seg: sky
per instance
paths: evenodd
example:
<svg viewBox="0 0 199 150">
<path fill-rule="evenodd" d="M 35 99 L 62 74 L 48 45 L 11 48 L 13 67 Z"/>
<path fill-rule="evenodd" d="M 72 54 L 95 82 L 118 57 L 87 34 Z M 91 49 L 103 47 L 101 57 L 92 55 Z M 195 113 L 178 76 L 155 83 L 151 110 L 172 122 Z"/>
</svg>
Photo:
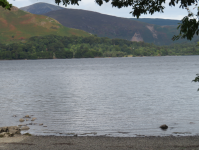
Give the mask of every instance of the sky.
<svg viewBox="0 0 199 150">
<path fill-rule="evenodd" d="M 108 3 L 106 3 L 101 6 L 97 5 L 95 2 L 95 0 L 82 0 L 82 1 L 78 3 L 80 4 L 79 6 L 75 5 L 71 5 L 67 6 L 67 8 L 80 9 L 93 11 L 114 16 L 126 18 L 135 18 L 129 13 L 133 10 L 132 9 L 131 7 L 123 8 L 120 9 L 112 7 L 110 2 Z M 179 6 L 171 7 L 168 4 L 168 0 L 167 1 L 165 4 L 166 8 L 165 7 L 164 13 L 156 13 L 152 15 L 148 14 L 149 15 L 141 15 L 140 18 L 156 18 L 173 19 L 180 20 L 185 16 L 187 15 L 187 11 L 188 10 L 179 8 Z M 56 5 L 55 2 L 55 0 L 14 0 L 8 0 L 9 2 L 10 3 L 19 8 L 22 7 L 28 6 L 35 3 L 39 2 L 43 2 L 52 4 Z M 64 6 L 60 4 L 60 6 L 64 7 L 66 6 Z"/>
</svg>

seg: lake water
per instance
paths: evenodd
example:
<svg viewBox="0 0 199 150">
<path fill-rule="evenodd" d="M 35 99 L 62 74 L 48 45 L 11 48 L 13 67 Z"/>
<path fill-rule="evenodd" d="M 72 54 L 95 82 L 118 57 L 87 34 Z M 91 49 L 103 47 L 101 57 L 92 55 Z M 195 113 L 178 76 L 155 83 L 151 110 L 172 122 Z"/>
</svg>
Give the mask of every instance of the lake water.
<svg viewBox="0 0 199 150">
<path fill-rule="evenodd" d="M 32 121 L 26 121 L 20 124 L 19 119 L 26 115 L 34 115 L 37 119 L 32 123 L 39 123 L 34 125 L 29 125 L 30 128 L 29 133 L 37 135 L 42 135 L 71 136 L 76 133 L 81 136 L 106 135 L 108 136 L 131 137 L 143 135 L 150 136 L 185 135 L 195 135 L 199 134 L 199 92 L 197 92 L 199 83 L 191 82 L 199 71 L 199 56 L 169 56 L 167 57 L 143 57 L 119 58 L 72 59 L 52 60 L 28 60 L 0 61 L 0 126 L 7 126 L 23 124 L 28 124 Z M 166 123 L 169 127 L 166 131 L 161 130 L 159 126 Z M 45 126 L 38 126 L 41 122 Z M 14 115 L 18 117 L 11 117 Z"/>
</svg>

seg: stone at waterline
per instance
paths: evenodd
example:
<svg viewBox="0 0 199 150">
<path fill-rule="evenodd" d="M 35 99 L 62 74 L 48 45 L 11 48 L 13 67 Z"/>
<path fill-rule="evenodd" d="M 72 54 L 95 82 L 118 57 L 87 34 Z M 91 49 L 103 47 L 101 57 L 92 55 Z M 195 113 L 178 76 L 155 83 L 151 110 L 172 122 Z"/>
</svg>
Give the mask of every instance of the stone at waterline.
<svg viewBox="0 0 199 150">
<path fill-rule="evenodd" d="M 25 127 L 21 127 L 21 130 L 27 130 L 31 129 L 27 126 L 23 126 Z"/>
<path fill-rule="evenodd" d="M 28 115 L 27 115 L 23 118 L 32 118 Z"/>
<path fill-rule="evenodd" d="M 0 133 L 4 132 L 8 132 L 8 127 L 1 127 L 0 129 Z"/>
<path fill-rule="evenodd" d="M 26 121 L 25 120 L 21 118 L 19 121 L 22 122 Z"/>
<path fill-rule="evenodd" d="M 168 128 L 169 127 L 165 124 L 161 125 L 160 128 L 164 130 Z"/>
<path fill-rule="evenodd" d="M 15 130 L 17 134 L 18 133 L 20 133 L 17 131 L 21 131 L 20 130 L 18 126 L 11 126 L 7 127 L 0 127 L 0 133 L 5 132 L 10 132 L 11 130 Z"/>
<path fill-rule="evenodd" d="M 0 132 L 0 137 L 6 136 L 7 134 L 7 132 L 2 132 L 1 134 Z"/>
<path fill-rule="evenodd" d="M 42 126 L 44 124 L 39 124 L 39 126 Z"/>
<path fill-rule="evenodd" d="M 0 137 L 9 137 L 10 136 L 11 137 L 15 135 L 13 134 L 11 134 L 7 132 L 2 132 L 1 134 L 0 132 Z"/>
<path fill-rule="evenodd" d="M 31 121 L 35 121 L 36 119 L 37 118 L 32 118 Z"/>
<path fill-rule="evenodd" d="M 20 130 L 18 126 L 10 126 L 12 127 L 8 127 L 8 132 L 11 134 L 20 134 Z"/>
<path fill-rule="evenodd" d="M 15 135 L 13 134 L 20 134 L 20 130 L 21 131 L 18 126 L 11 126 L 9 127 L 0 127 L 0 133 L 1 137 L 5 137 L 10 136 L 11 137 Z"/>
</svg>

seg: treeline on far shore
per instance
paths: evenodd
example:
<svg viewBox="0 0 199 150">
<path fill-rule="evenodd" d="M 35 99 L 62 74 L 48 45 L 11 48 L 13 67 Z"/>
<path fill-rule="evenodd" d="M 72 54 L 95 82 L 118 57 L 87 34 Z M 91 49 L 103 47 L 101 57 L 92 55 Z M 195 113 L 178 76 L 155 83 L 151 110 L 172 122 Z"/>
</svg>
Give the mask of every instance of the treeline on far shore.
<svg viewBox="0 0 199 150">
<path fill-rule="evenodd" d="M 67 37 L 52 35 L 46 36 L 38 36 L 32 37 L 26 41 L 13 43 L 9 44 L 0 44 L 0 60 L 15 59 L 45 59 L 62 58 L 60 59 L 69 58 L 82 58 L 105 57 L 123 57 L 128 55 L 137 56 L 165 56 L 170 55 L 168 56 L 177 55 L 199 55 L 199 48 L 196 42 L 179 44 L 175 44 L 167 46 L 157 46 L 151 43 L 137 42 L 133 42 L 125 40 L 120 39 L 116 39 L 102 38 L 94 36 L 86 37 L 79 37 L 75 36 Z"/>
</svg>

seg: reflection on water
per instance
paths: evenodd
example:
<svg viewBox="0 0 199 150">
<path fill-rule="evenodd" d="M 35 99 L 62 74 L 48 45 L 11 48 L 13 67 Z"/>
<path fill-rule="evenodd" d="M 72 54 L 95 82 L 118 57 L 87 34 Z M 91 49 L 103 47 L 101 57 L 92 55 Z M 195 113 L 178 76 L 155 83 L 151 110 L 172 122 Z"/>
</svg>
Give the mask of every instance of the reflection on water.
<svg viewBox="0 0 199 150">
<path fill-rule="evenodd" d="M 47 126 L 31 125 L 29 133 L 40 135 L 63 135 L 67 135 L 91 133 L 85 135 L 97 135 L 124 136 L 149 135 L 167 135 L 181 133 L 195 135 L 199 133 L 198 124 L 199 126 L 199 120 L 198 116 L 199 112 L 198 105 L 199 107 L 199 92 L 197 92 L 198 84 L 190 82 L 199 71 L 199 56 L 176 56 L 174 57 L 152 57 L 130 58 L 111 58 L 52 60 L 30 60 L 8 61 L 0 61 L 0 120 L 1 118 L 0 126 L 13 125 L 22 124 L 17 120 L 26 115 L 33 115 L 38 119 L 33 123 L 42 123 Z M 166 124 L 170 127 L 167 131 L 163 131 L 158 128 L 161 124 Z M 11 115 L 18 115 L 14 119 Z"/>
</svg>

